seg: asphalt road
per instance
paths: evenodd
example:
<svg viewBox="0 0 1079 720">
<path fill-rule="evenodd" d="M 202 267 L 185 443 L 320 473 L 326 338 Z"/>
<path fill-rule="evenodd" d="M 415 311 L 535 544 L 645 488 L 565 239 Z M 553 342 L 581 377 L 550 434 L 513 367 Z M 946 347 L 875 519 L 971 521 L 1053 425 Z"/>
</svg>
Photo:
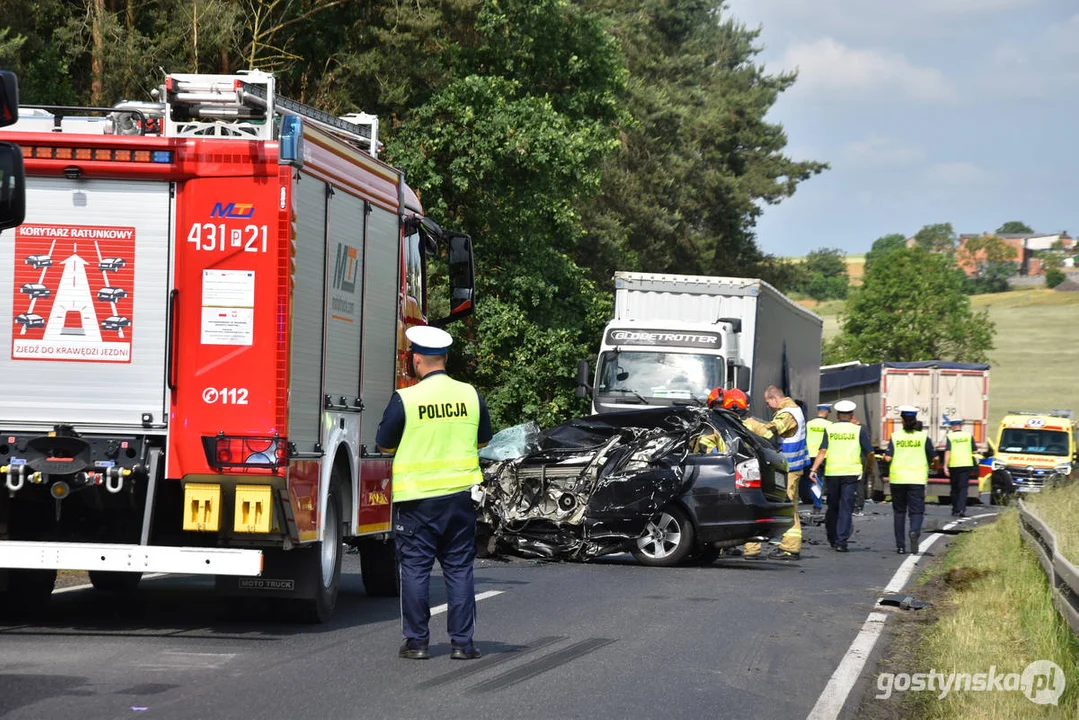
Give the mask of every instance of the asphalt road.
<svg viewBox="0 0 1079 720">
<path fill-rule="evenodd" d="M 250 604 L 238 614 L 213 597 L 211 580 L 173 575 L 144 581 L 134 601 L 117 602 L 87 589 L 54 595 L 48 619 L 33 625 L 0 624 L 0 717 L 7 718 L 423 718 L 695 718 L 706 717 L 805 718 L 903 557 L 893 553 L 890 505 L 867 504 L 865 517 L 858 517 L 850 554 L 837 554 L 828 547 L 822 527 L 806 528 L 807 544 L 798 563 L 756 562 L 722 558 L 709 567 L 645 568 L 622 556 L 586 564 L 483 560 L 477 563 L 477 592 L 501 591 L 479 602 L 477 643 L 486 657 L 470 662 L 450 661 L 443 614 L 432 619 L 432 660 L 406 662 L 395 657 L 400 638 L 397 600 L 365 596 L 355 555 L 347 555 L 341 596 L 333 622 L 319 627 L 277 623 L 269 606 Z M 945 525 L 949 508 L 932 505 L 927 521 Z M 432 605 L 444 602 L 441 578 L 432 580 Z"/>
</svg>

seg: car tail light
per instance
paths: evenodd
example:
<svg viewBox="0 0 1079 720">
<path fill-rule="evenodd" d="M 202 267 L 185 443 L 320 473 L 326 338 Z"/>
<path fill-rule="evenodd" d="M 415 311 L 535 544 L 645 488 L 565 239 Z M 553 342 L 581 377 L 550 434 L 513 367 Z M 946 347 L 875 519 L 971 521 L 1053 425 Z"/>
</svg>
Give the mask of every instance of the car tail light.
<svg viewBox="0 0 1079 720">
<path fill-rule="evenodd" d="M 759 489 L 761 486 L 761 475 L 758 459 L 750 459 L 737 464 L 735 468 L 735 482 L 736 488 L 743 489 Z"/>
<path fill-rule="evenodd" d="M 221 434 L 215 436 L 206 436 L 202 438 L 207 460 L 210 466 L 219 471 L 227 469 L 240 470 L 244 472 L 268 472 L 276 474 L 288 464 L 288 444 L 286 439 L 278 436 L 271 437 L 247 436 L 228 436 Z"/>
</svg>

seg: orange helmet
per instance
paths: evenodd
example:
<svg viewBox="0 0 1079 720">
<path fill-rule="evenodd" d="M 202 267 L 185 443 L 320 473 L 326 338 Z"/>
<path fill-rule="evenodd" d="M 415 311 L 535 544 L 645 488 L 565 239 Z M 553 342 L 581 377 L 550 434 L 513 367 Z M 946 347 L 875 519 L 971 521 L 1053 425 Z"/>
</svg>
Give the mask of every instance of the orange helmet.
<svg viewBox="0 0 1079 720">
<path fill-rule="evenodd" d="M 746 395 L 742 390 L 736 388 L 726 391 L 724 397 L 722 407 L 729 410 L 737 409 L 748 410 L 748 403 Z"/>
<path fill-rule="evenodd" d="M 709 394 L 707 398 L 707 407 L 711 408 L 722 405 L 725 395 L 723 387 L 715 387 Z"/>
</svg>

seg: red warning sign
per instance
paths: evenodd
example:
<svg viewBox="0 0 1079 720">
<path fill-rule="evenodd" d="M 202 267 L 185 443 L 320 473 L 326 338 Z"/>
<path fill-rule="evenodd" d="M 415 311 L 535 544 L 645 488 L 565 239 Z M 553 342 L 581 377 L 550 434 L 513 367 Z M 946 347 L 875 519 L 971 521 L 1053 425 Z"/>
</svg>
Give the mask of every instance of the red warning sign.
<svg viewBox="0 0 1079 720">
<path fill-rule="evenodd" d="M 16 229 L 15 242 L 13 344 L 11 358 L 19 360 L 85 361 L 131 363 L 132 318 L 135 242 L 135 229 L 131 227 L 24 224 Z"/>
</svg>

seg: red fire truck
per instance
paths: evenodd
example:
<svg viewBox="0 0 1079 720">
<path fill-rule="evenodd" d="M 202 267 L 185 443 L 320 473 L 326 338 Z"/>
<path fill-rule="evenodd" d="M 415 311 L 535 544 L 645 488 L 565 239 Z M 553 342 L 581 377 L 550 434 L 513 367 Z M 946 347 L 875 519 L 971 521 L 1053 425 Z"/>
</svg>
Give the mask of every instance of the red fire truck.
<svg viewBox="0 0 1079 720">
<path fill-rule="evenodd" d="M 377 119 L 362 115 L 340 118 L 275 95 L 273 76 L 252 71 L 238 76 L 170 74 L 152 102 L 127 102 L 91 115 L 86 108 L 22 108 L 19 122 L 0 135 L 22 147 L 27 175 L 26 220 L 0 237 L 0 312 L 7 315 L 0 358 L 0 585 L 17 606 L 39 606 L 52 591 L 57 569 L 87 570 L 95 589 L 118 592 L 134 589 L 144 572 L 215 575 L 218 592 L 286 599 L 293 616 L 324 622 L 335 608 L 345 544 L 358 548 L 367 593 L 397 594 L 397 576 L 391 536 L 391 458 L 379 453 L 374 440 L 381 413 L 395 389 L 410 383 L 404 329 L 427 320 L 428 257 L 442 253 L 449 277 L 436 283 L 449 291 L 446 316 L 429 320 L 442 325 L 472 312 L 474 289 L 471 239 L 429 221 L 400 171 L 378 159 Z"/>
</svg>

